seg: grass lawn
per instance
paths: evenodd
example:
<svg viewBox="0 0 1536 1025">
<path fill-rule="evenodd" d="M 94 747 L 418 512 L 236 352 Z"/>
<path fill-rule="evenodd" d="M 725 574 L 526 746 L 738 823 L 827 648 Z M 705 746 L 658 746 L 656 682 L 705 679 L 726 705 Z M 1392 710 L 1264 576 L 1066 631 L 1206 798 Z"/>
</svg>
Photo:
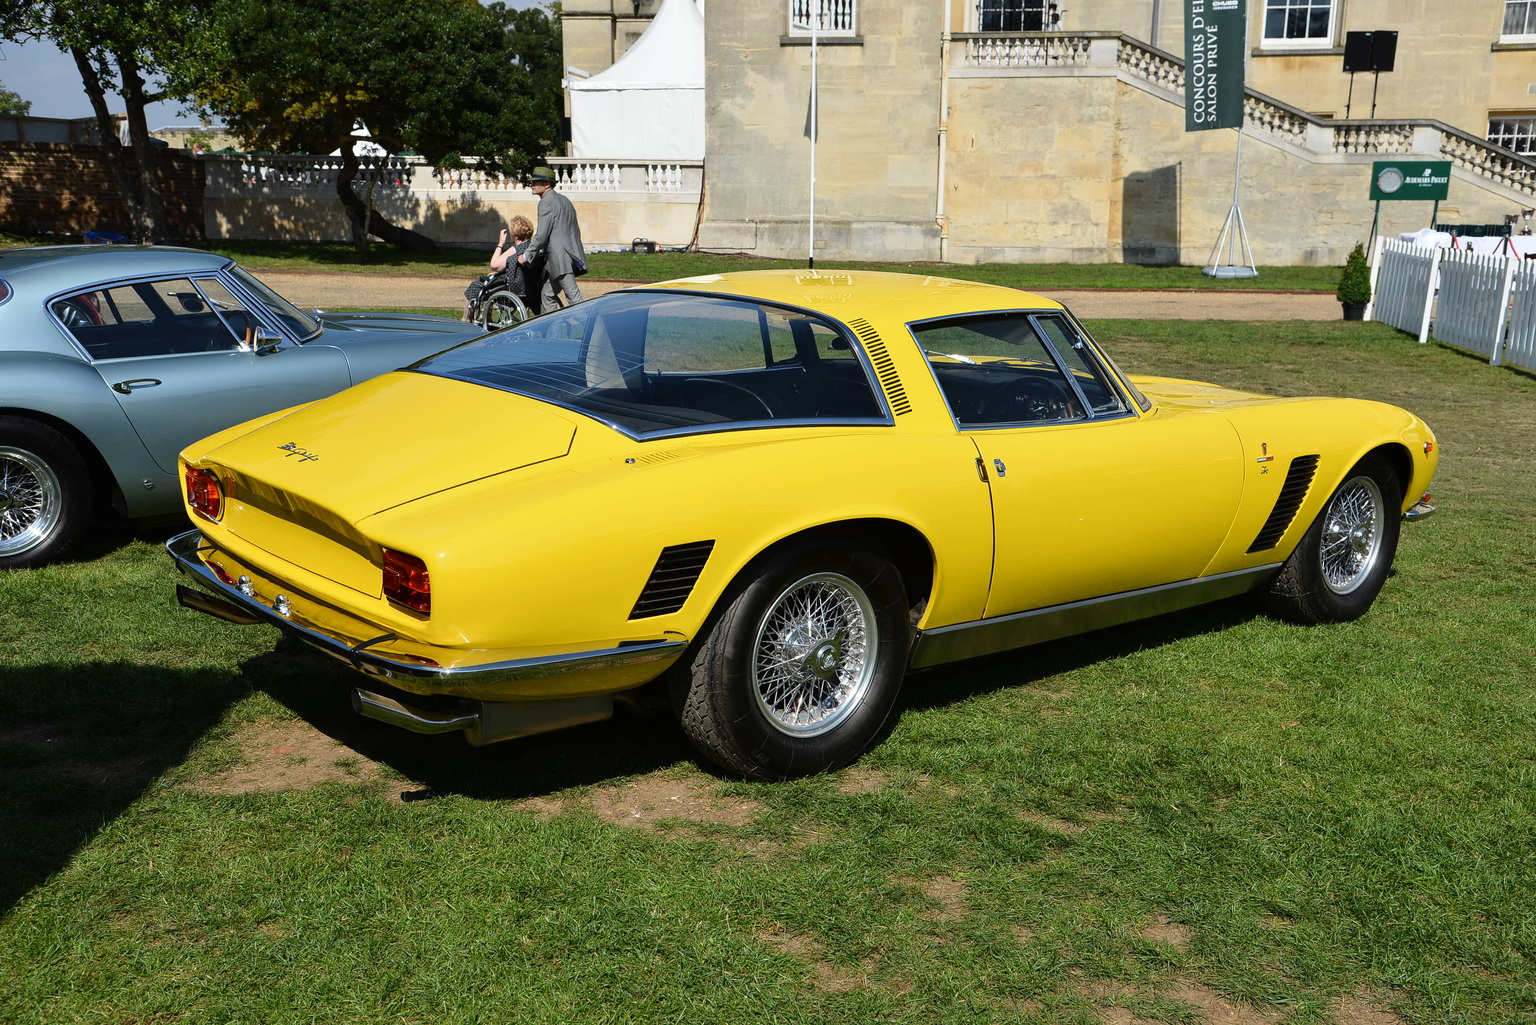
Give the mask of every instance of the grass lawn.
<svg viewBox="0 0 1536 1025">
<path fill-rule="evenodd" d="M 945 276 L 1031 289 L 1061 289 L 1084 288 L 1299 291 L 1334 292 L 1342 269 L 1338 267 L 1263 267 L 1255 279 L 1214 279 L 1205 277 L 1198 267 L 1159 267 L 1124 264 L 1008 264 L 866 263 L 819 261 L 818 270 L 869 268 Z M 198 246 L 233 258 L 254 271 L 302 271 L 429 275 L 462 278 L 484 272 L 494 239 L 488 239 L 483 250 L 445 249 L 433 254 L 415 254 L 377 243 L 361 256 L 352 244 L 254 241 L 213 241 Z M 804 260 L 774 260 L 750 256 L 672 251 L 649 255 L 622 253 L 590 253 L 591 274 L 595 279 L 646 282 L 734 270 L 804 267 Z M 25 244 L 54 244 L 57 240 L 0 235 L 0 247 Z"/>
<path fill-rule="evenodd" d="M 986 264 L 978 265 L 818 261 L 817 270 L 874 269 L 945 276 L 1027 288 L 1203 289 L 1335 291 L 1341 269 L 1336 267 L 1263 267 L 1255 279 L 1214 279 L 1204 276 L 1198 267 L 1159 267 L 1124 264 Z M 489 241 L 483 252 L 455 249 L 424 256 L 377 245 L 361 258 L 351 245 L 310 243 L 220 242 L 205 246 L 257 270 L 300 270 L 333 271 L 339 268 L 360 272 L 462 276 L 484 267 L 490 256 Z M 669 251 L 650 255 L 593 252 L 588 259 L 594 279 L 647 282 L 726 271 L 804 267 L 805 260 L 777 260 L 751 256 Z"/>
<path fill-rule="evenodd" d="M 1274 622 L 1242 600 L 911 677 L 892 736 L 854 769 L 779 786 L 726 782 L 699 768 L 665 716 L 624 714 L 610 722 L 472 751 L 456 737 L 419 737 L 353 717 L 343 692 L 352 675 L 261 628 L 234 628 L 174 607 L 162 532 L 105 539 L 76 563 L 0 576 L 0 1022 L 15 1024 L 455 1022 L 936 1023 L 1522 1024 L 1536 1022 L 1536 517 L 1536 380 L 1372 324 L 1101 321 L 1089 325 L 1131 371 L 1176 374 L 1285 394 L 1341 393 L 1402 403 L 1429 419 L 1444 446 L 1434 519 L 1405 528 L 1396 571 L 1371 613 L 1357 623 L 1310 629 Z"/>
</svg>

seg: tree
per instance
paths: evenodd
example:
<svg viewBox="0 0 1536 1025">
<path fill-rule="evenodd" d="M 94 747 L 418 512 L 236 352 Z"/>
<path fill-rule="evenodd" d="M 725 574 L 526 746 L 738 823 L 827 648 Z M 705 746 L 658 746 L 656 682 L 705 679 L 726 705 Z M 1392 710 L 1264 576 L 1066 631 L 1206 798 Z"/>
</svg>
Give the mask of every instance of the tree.
<svg viewBox="0 0 1536 1025">
<path fill-rule="evenodd" d="M 31 107 L 30 101 L 24 100 L 21 96 L 0 83 L 0 116 L 9 117 L 24 117 L 29 114 Z"/>
<path fill-rule="evenodd" d="M 431 240 L 382 218 L 352 187 L 360 164 L 353 149 L 363 127 L 367 138 L 392 153 L 414 151 L 435 164 L 453 166 L 473 154 L 491 171 L 524 171 L 556 138 L 560 110 L 558 69 L 560 47 L 556 25 L 541 11 L 506 11 L 499 3 L 488 9 L 471 0 L 213 0 L 196 59 L 183 66 L 177 83 L 253 148 L 302 153 L 340 152 L 342 165 L 335 184 L 338 197 L 357 232 L 420 251 L 436 247 Z M 551 51 L 557 64 L 552 76 L 547 65 Z"/>
<path fill-rule="evenodd" d="M 0 40 L 49 39 L 73 57 L 97 121 L 104 159 L 115 178 L 130 217 L 132 234 L 141 241 L 157 241 L 168 234 L 160 185 L 159 154 L 150 137 L 145 114 L 146 105 L 176 96 L 150 91 L 148 84 L 184 58 L 184 48 L 200 0 L 0 0 Z M 116 119 L 108 108 L 107 93 L 116 91 L 124 103 L 129 146 L 122 145 Z"/>
</svg>

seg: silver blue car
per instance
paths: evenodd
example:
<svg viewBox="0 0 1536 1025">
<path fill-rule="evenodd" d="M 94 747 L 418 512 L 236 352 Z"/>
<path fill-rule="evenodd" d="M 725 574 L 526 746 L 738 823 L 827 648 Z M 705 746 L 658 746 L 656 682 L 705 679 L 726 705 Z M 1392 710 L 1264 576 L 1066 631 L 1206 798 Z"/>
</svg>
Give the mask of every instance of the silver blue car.
<svg viewBox="0 0 1536 1025">
<path fill-rule="evenodd" d="M 192 249 L 118 246 L 62 246 L 0 250 L 0 569 L 36 566 L 58 559 L 81 537 L 99 513 L 111 509 L 131 520 L 181 512 L 176 455 L 187 444 L 233 424 L 322 397 L 427 356 L 481 333 L 481 328 L 455 320 L 391 313 L 326 314 L 298 309 L 227 258 Z"/>
</svg>

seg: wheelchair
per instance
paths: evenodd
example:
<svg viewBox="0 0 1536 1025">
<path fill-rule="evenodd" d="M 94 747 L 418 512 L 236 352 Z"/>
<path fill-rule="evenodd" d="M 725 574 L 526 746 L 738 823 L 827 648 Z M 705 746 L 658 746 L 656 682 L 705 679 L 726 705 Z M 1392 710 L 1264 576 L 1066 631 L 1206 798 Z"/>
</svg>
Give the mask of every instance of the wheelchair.
<svg viewBox="0 0 1536 1025">
<path fill-rule="evenodd" d="M 506 287 L 504 276 L 497 274 L 485 282 L 477 298 L 470 302 L 469 319 L 486 330 L 493 330 L 511 325 L 528 319 L 533 315 L 519 296 Z"/>
</svg>

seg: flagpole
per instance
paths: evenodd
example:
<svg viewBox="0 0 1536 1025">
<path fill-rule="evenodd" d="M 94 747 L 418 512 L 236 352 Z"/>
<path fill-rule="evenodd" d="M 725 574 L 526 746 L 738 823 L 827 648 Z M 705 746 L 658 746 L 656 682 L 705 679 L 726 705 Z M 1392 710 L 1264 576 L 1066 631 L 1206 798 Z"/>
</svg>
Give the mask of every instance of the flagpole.
<svg viewBox="0 0 1536 1025">
<path fill-rule="evenodd" d="M 811 19 L 811 55 L 812 59 L 810 103 L 810 164 L 809 175 L 810 197 L 808 244 L 808 269 L 814 271 L 816 176 L 816 149 L 819 124 L 818 97 L 818 77 L 819 29 L 821 21 L 821 7 L 825 0 L 808 0 L 812 6 Z"/>
</svg>

